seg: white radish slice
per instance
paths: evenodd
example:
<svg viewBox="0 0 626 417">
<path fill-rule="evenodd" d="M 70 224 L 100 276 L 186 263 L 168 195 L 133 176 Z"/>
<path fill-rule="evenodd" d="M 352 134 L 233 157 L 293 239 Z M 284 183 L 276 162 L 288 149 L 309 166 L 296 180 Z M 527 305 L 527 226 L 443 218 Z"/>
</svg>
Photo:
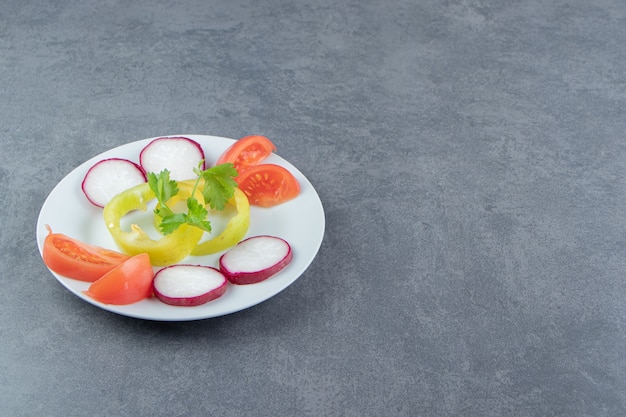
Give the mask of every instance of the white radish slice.
<svg viewBox="0 0 626 417">
<path fill-rule="evenodd" d="M 221 297 L 227 290 L 228 281 L 222 273 L 215 268 L 206 266 L 179 264 L 160 269 L 155 276 L 153 282 L 153 291 L 155 296 L 164 303 L 176 306 L 198 306 Z"/>
<path fill-rule="evenodd" d="M 100 161 L 91 167 L 87 172 L 82 182 L 81 187 L 84 194 L 91 203 L 98 207 L 104 207 L 112 197 L 136 185 L 146 182 L 146 175 L 142 168 L 137 164 L 129 160 L 120 158 L 108 158 Z"/>
<path fill-rule="evenodd" d="M 272 236 L 261 235 L 248 238 L 240 242 L 234 247 L 220 257 L 219 263 L 221 271 L 231 283 L 241 285 L 257 283 L 262 281 L 277 273 L 289 264 L 293 258 L 291 247 L 286 241 L 280 238 Z"/>
<path fill-rule="evenodd" d="M 191 179 L 197 177 L 193 170 L 198 167 L 202 161 L 201 171 L 205 169 L 204 152 L 200 144 L 193 140 L 185 137 L 162 137 L 153 140 L 141 150 L 139 158 L 141 167 L 147 172 L 159 173 L 164 169 L 170 170 L 170 179 L 178 181 Z"/>
</svg>

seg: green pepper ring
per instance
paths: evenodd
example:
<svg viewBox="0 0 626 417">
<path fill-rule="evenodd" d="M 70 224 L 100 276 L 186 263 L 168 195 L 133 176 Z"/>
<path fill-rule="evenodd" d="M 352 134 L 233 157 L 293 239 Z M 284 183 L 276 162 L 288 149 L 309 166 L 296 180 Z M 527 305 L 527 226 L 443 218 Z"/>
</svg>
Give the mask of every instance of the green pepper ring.
<svg viewBox="0 0 626 417">
<path fill-rule="evenodd" d="M 152 266 L 165 266 L 174 264 L 180 261 L 190 254 L 204 233 L 201 229 L 187 225 L 182 225 L 172 233 L 157 240 L 152 239 L 138 226 L 133 224 L 130 231 L 122 230 L 121 219 L 130 212 L 136 210 L 146 211 L 148 202 L 156 198 L 148 183 L 143 183 L 129 189 L 113 197 L 103 210 L 103 216 L 106 226 L 114 240 L 122 251 L 132 256 L 142 253 L 148 253 Z M 181 189 L 179 193 L 182 197 L 191 195 L 191 189 Z M 201 193 L 197 190 L 197 194 L 201 198 Z"/>
<path fill-rule="evenodd" d="M 213 254 L 229 248 L 235 245 L 244 238 L 249 228 L 250 220 L 250 207 L 247 196 L 239 188 L 235 188 L 234 194 L 228 202 L 228 204 L 233 205 L 237 212 L 234 216 L 229 219 L 224 229 L 220 234 L 209 240 L 198 242 L 190 254 L 196 256 L 201 256 Z M 188 196 L 193 188 L 194 181 L 182 181 L 178 183 L 179 190 L 185 190 Z M 183 199 L 180 193 L 169 200 L 173 205 Z M 160 217 L 155 215 L 154 223 L 157 229 L 160 222 Z"/>
</svg>

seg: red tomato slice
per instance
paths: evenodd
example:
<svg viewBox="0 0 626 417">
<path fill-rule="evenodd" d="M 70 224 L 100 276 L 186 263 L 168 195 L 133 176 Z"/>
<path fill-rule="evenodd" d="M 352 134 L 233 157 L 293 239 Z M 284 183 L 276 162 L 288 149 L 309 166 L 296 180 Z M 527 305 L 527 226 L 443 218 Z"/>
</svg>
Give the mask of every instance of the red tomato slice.
<svg viewBox="0 0 626 417">
<path fill-rule="evenodd" d="M 228 148 L 218 159 L 215 165 L 219 165 L 225 163 L 233 163 L 239 173 L 247 168 L 258 164 L 269 156 L 276 148 L 274 144 L 266 137 L 258 135 L 252 135 L 241 138 Z"/>
<path fill-rule="evenodd" d="M 240 188 L 247 196 L 250 204 L 265 207 L 269 207 L 274 206 L 295 198 L 300 192 L 300 186 L 297 180 L 290 171 L 281 166 L 273 164 L 260 164 L 249 168 L 241 172 L 239 176 L 235 178 Z"/>
<path fill-rule="evenodd" d="M 108 272 L 129 258 L 128 255 L 100 247 L 88 244 L 59 233 L 53 233 L 50 227 L 46 225 L 49 232 L 44 242 L 42 254 L 44 263 L 53 271 L 66 277 L 88 282 L 94 282 Z"/>
<path fill-rule="evenodd" d="M 154 275 L 153 269 L 148 254 L 143 253 L 132 257 L 115 268 L 93 283 L 90 286 L 84 293 L 89 296 L 102 303 L 120 305 L 131 304 L 150 297 L 152 293 L 152 283 Z"/>
</svg>

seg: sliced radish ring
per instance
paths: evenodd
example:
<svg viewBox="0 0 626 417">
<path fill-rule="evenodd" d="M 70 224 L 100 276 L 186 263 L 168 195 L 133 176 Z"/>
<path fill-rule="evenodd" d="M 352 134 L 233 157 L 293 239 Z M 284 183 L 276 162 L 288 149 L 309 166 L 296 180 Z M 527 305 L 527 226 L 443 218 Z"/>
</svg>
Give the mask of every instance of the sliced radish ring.
<svg viewBox="0 0 626 417">
<path fill-rule="evenodd" d="M 167 304 L 177 306 L 198 306 L 214 300 L 222 296 L 227 290 L 228 281 L 220 271 L 213 267 L 197 265 L 178 264 L 161 269 L 155 276 L 153 282 L 153 292 L 156 298 Z"/>
<path fill-rule="evenodd" d="M 290 263 L 293 257 L 291 246 L 284 240 L 280 238 L 272 236 L 261 235 L 248 238 L 240 242 L 234 247 L 220 257 L 219 263 L 221 271 L 231 283 L 241 285 L 257 283 L 267 279 L 280 271 Z"/>
<path fill-rule="evenodd" d="M 204 161 L 205 155 L 203 150 L 200 144 L 193 140 L 185 137 L 162 137 L 153 140 L 141 150 L 139 158 L 141 167 L 147 172 L 159 173 L 164 169 L 170 170 L 170 179 L 180 181 L 195 178 L 194 168 L 198 168 L 201 162 L 200 170 L 204 170 L 206 165 Z"/>
<path fill-rule="evenodd" d="M 102 208 L 108 203 L 110 199 L 121 192 L 139 184 L 146 182 L 146 176 L 144 170 L 137 164 L 129 160 L 120 158 L 110 158 L 99 161 L 88 170 L 82 182 L 81 187 L 83 192 L 89 201 L 94 205 Z"/>
</svg>

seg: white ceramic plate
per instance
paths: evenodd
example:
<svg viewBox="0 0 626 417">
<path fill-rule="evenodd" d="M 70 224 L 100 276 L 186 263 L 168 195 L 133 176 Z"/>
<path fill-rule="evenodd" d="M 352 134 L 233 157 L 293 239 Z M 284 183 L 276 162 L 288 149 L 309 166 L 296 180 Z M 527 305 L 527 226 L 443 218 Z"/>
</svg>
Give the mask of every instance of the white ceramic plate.
<svg viewBox="0 0 626 417">
<path fill-rule="evenodd" d="M 143 319 L 162 321 L 183 321 L 210 318 L 229 314 L 251 307 L 276 295 L 294 282 L 308 267 L 316 256 L 322 242 L 325 226 L 325 217 L 322 204 L 316 191 L 309 181 L 299 170 L 276 154 L 272 154 L 266 161 L 284 166 L 291 171 L 300 183 L 301 193 L 297 198 L 272 208 L 251 207 L 251 224 L 246 237 L 265 234 L 281 237 L 291 244 L 294 256 L 292 262 L 279 273 L 260 283 L 243 286 L 230 285 L 226 293 L 218 299 L 203 305 L 194 307 L 178 307 L 166 305 L 155 298 L 151 298 L 129 305 L 120 306 L 103 304 L 83 294 L 90 284 L 61 276 L 51 271 L 53 276 L 66 288 L 80 298 L 102 309 L 126 316 Z M 47 232 L 46 225 L 50 226 L 53 231 L 95 245 L 118 250 L 102 219 L 102 210 L 90 204 L 81 190 L 81 183 L 85 174 L 92 165 L 105 158 L 118 157 L 138 162 L 140 152 L 154 137 L 117 147 L 94 157 L 80 165 L 65 177 L 52 191 L 41 208 L 37 226 L 37 242 L 41 254 Z M 219 137 L 200 135 L 176 135 L 187 137 L 196 141 L 203 147 L 208 165 L 214 163 L 220 155 L 235 140 Z M 198 257 L 190 256 L 180 262 L 218 267 L 219 254 Z M 219 233 L 227 219 L 212 219 L 214 233 Z"/>
</svg>

